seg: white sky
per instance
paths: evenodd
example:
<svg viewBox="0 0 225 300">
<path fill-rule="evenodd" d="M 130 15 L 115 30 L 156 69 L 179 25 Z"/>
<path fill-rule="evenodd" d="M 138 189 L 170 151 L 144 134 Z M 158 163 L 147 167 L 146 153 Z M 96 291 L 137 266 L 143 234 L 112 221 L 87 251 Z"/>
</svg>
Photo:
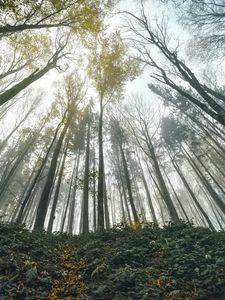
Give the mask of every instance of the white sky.
<svg viewBox="0 0 225 300">
<path fill-rule="evenodd" d="M 176 44 L 178 37 L 181 41 L 181 45 L 183 45 L 188 36 L 176 23 L 176 17 L 173 11 L 169 10 L 168 6 L 159 6 L 159 1 L 155 0 L 145 0 L 145 10 L 147 15 L 154 21 L 157 16 L 158 20 L 164 16 L 168 16 L 170 32 L 172 33 L 172 37 Z M 44 97 L 43 106 L 47 106 L 52 102 L 54 94 L 57 88 L 57 82 L 63 78 L 66 73 L 60 73 L 56 70 L 51 70 L 43 77 L 31 85 L 31 86 L 38 94 L 40 90 L 44 91 Z M 151 72 L 150 68 L 146 68 L 144 72 L 137 78 L 133 81 L 127 83 L 125 90 L 125 96 L 134 93 L 141 93 L 147 99 L 151 98 L 151 100 L 157 97 L 148 89 L 147 84 L 154 81 L 151 77 Z M 137 15 L 140 8 L 139 1 L 129 0 L 122 0 L 118 6 L 118 10 L 122 11 L 126 10 L 131 12 Z M 123 21 L 121 15 L 117 15 L 108 20 L 110 24 L 110 28 L 113 30 L 119 28 L 123 25 Z M 71 70 L 77 63 L 73 61 L 68 61 Z M 183 58 L 184 52 L 180 54 Z M 197 65 L 197 66 L 199 70 L 199 65 Z M 11 118 L 10 114 L 8 118 Z"/>
</svg>

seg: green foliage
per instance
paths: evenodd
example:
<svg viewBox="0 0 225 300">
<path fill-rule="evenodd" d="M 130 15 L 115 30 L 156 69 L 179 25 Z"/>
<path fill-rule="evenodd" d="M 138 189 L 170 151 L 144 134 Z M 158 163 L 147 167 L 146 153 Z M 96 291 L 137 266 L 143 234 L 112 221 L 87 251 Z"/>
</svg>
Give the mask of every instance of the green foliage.
<svg viewBox="0 0 225 300">
<path fill-rule="evenodd" d="M 106 98 L 111 99 L 115 97 L 115 95 L 120 95 L 125 84 L 127 80 L 132 80 L 140 73 L 139 62 L 135 59 L 128 55 L 128 49 L 122 40 L 121 35 L 117 32 L 112 34 L 108 37 L 100 37 L 94 41 L 94 45 L 90 46 L 91 50 L 91 54 L 89 60 L 89 76 L 93 79 L 95 87 L 101 99 Z"/>
<path fill-rule="evenodd" d="M 111 230 L 87 234 L 74 237 L 66 234 L 48 234 L 43 231 L 30 232 L 23 227 L 16 224 L 0 224 L 0 236 L 1 240 L 0 251 L 0 299 L 23 299 L 27 298 L 54 299 L 69 297 L 79 297 L 79 299 L 139 299 L 146 300 L 150 299 L 187 300 L 197 300 L 212 299 L 223 300 L 225 293 L 225 260 L 224 256 L 225 246 L 225 233 L 213 233 L 209 230 L 204 228 L 196 228 L 183 222 L 178 223 L 169 223 L 163 228 L 152 226 L 133 228 L 124 224 L 116 226 Z"/>
<path fill-rule="evenodd" d="M 113 1 L 85 0 L 78 1 L 70 0 L 52 0 L 36 1 L 28 0 L 24 1 L 14 0 L 8 0 L 6 1 L 0 1 L 0 24 L 5 26 L 9 25 L 13 26 L 14 24 L 18 25 L 23 24 L 29 25 L 34 24 L 40 25 L 45 24 L 49 25 L 56 24 L 57 26 L 70 27 L 72 31 L 80 34 L 81 35 L 88 32 L 99 32 L 102 28 L 103 17 L 108 9 L 113 7 Z"/>
</svg>

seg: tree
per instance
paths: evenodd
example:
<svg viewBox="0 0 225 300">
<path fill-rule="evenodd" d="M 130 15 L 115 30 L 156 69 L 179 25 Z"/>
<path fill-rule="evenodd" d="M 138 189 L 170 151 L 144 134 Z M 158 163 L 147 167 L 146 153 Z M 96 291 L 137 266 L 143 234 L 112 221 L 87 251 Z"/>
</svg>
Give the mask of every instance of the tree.
<svg viewBox="0 0 225 300">
<path fill-rule="evenodd" d="M 163 140 L 166 144 L 167 149 L 173 165 L 191 196 L 196 205 L 206 220 L 210 228 L 214 231 L 214 226 L 207 215 L 204 210 L 199 203 L 195 195 L 184 176 L 178 164 L 175 160 L 176 156 L 177 156 L 177 160 L 181 158 L 185 158 L 193 169 L 196 174 L 209 194 L 224 214 L 224 204 L 221 198 L 215 190 L 213 186 L 207 178 L 207 177 L 203 172 L 206 171 L 206 173 L 210 174 L 208 168 L 205 168 L 204 165 L 197 156 L 191 157 L 190 152 L 190 147 L 187 153 L 187 145 L 184 145 L 185 141 L 191 140 L 192 144 L 194 144 L 194 140 L 198 141 L 194 131 L 188 128 L 187 126 L 173 120 L 175 119 L 165 118 L 162 123 L 162 136 Z M 201 170 L 200 165 L 204 167 L 203 171 Z M 174 155 L 171 154 L 172 150 L 175 154 Z M 176 154 L 179 150 L 179 155 Z M 198 163 L 201 162 L 199 167 Z"/>
<path fill-rule="evenodd" d="M 34 229 L 43 229 L 49 202 L 51 189 L 53 184 L 59 156 L 61 148 L 64 142 L 69 128 L 72 122 L 75 118 L 78 112 L 78 108 L 77 106 L 79 102 L 83 99 L 83 84 L 77 80 L 76 84 L 70 75 L 67 79 L 66 86 L 67 104 L 65 112 L 62 119 L 63 127 L 57 141 L 54 149 L 45 184 L 43 188 L 40 200 L 38 205 L 36 217 L 34 225 Z"/>
<path fill-rule="evenodd" d="M 158 224 L 155 212 L 153 205 L 152 200 L 149 189 L 142 166 L 141 161 L 138 155 L 138 153 L 136 153 L 136 155 L 138 159 L 139 167 L 140 165 L 141 176 L 144 186 L 146 193 L 146 197 L 147 195 L 148 202 L 150 209 L 152 217 L 152 220 L 154 224 Z"/>
<path fill-rule="evenodd" d="M 131 30 L 135 35 L 135 46 L 140 54 L 139 59 L 147 65 L 153 67 L 156 71 L 152 78 L 164 85 L 166 85 L 171 88 L 169 89 L 177 92 L 195 107 L 199 108 L 212 118 L 225 127 L 225 108 L 223 103 L 225 100 L 223 93 L 217 93 L 201 82 L 190 68 L 185 64 L 184 60 L 179 58 L 178 49 L 170 49 L 168 44 L 167 29 L 165 26 L 158 26 L 158 31 L 154 30 L 150 24 L 145 12 L 144 6 L 142 1 L 141 17 L 128 12 L 125 13 L 132 18 L 128 21 Z M 165 67 L 160 66 L 152 56 L 150 49 L 153 45 L 167 61 L 172 68 L 168 72 Z M 171 74 L 176 75 L 175 79 L 173 81 Z M 148 85 L 152 90 L 155 84 Z M 182 80 L 183 84 L 180 84 L 180 79 Z M 179 78 L 179 82 L 175 81 Z M 134 20 L 135 24 L 131 21 Z"/>
<path fill-rule="evenodd" d="M 18 177 L 23 165 L 26 158 L 31 154 L 33 149 L 39 138 L 39 132 L 42 130 L 46 123 L 46 118 L 40 120 L 42 121 L 33 129 L 29 128 L 24 128 L 23 131 L 24 139 L 17 141 L 17 143 L 8 148 L 9 154 L 9 158 L 7 162 L 3 168 L 3 165 L 1 169 L 0 194 L 0 203 L 4 203 L 6 199 L 6 193 L 10 193 L 13 186 L 13 182 Z M 19 195 L 14 198 L 18 199 L 21 192 L 21 185 L 19 191 L 17 187 L 16 193 Z"/>
<path fill-rule="evenodd" d="M 90 158 L 90 122 L 91 124 L 90 114 L 91 113 L 87 112 L 87 131 L 86 146 L 85 165 L 84 179 L 83 192 L 83 216 L 82 233 L 88 233 L 89 231 L 89 178 L 90 168 L 89 170 L 90 161 L 89 156 Z"/>
<path fill-rule="evenodd" d="M 103 203 L 104 195 L 104 166 L 103 143 L 103 121 L 104 109 L 108 102 L 120 98 L 124 86 L 127 80 L 136 78 L 134 77 L 139 73 L 138 62 L 127 55 L 128 50 L 126 46 L 123 42 L 119 34 L 120 33 L 113 33 L 108 38 L 104 37 L 100 37 L 92 49 L 89 61 L 89 74 L 92 79 L 99 98 L 99 128 L 98 132 L 99 150 L 98 184 L 98 229 L 100 230 L 104 228 L 104 207 Z"/>
<path fill-rule="evenodd" d="M 153 168 L 157 183 L 159 191 L 166 205 L 171 220 L 175 222 L 179 222 L 179 217 L 175 207 L 168 188 L 165 181 L 160 167 L 160 163 L 158 159 L 153 140 L 157 132 L 157 126 L 155 130 L 151 129 L 152 125 L 153 119 L 154 114 L 149 112 L 150 111 L 149 107 L 145 106 L 143 99 L 139 96 L 134 97 L 133 106 L 130 110 L 127 110 L 127 118 L 126 118 L 130 132 L 131 132 L 135 139 L 137 144 L 146 155 L 149 159 Z"/>
<path fill-rule="evenodd" d="M 23 117 L 19 121 L 10 133 L 6 136 L 2 142 L 0 142 L 0 154 L 1 152 L 7 144 L 9 140 L 16 131 L 18 131 L 18 130 L 23 123 L 25 123 L 30 116 L 34 111 L 40 103 L 41 98 L 39 97 L 38 99 L 37 97 L 33 100 L 32 98 L 32 102 L 28 110 Z M 27 107 L 29 102 L 28 95 L 27 93 L 27 97 L 25 94 L 26 100 L 25 98 L 26 106 Z"/>
<path fill-rule="evenodd" d="M 0 7 L 0 36 L 6 36 L 13 33 L 17 33 L 26 30 L 31 30 L 44 28 L 61 27 L 69 27 L 75 32 L 79 32 L 80 30 L 89 31 L 100 31 L 102 21 L 102 17 L 104 10 L 113 6 L 113 1 L 83 0 L 68 0 L 64 1 L 58 0 L 49 0 L 37 1 L 27 0 L 25 4 L 18 0 L 9 0 L 2 3 Z"/>
<path fill-rule="evenodd" d="M 137 225 L 140 222 L 134 202 L 134 198 L 133 196 L 131 182 L 130 173 L 128 167 L 127 160 L 125 156 L 125 152 L 124 148 L 125 142 L 125 136 L 120 124 L 119 124 L 118 120 L 114 119 L 114 121 L 112 118 L 111 125 L 111 140 L 114 145 L 114 147 L 118 147 L 121 156 L 122 164 L 124 172 L 125 180 L 129 197 L 129 200 L 131 207 L 133 215 L 134 221 Z"/>
<path fill-rule="evenodd" d="M 207 59 L 216 59 L 220 56 L 224 57 L 224 48 L 225 40 L 224 36 L 225 12 L 225 6 L 224 1 L 218 0 L 211 1 L 203 0 L 186 0 L 184 1 L 178 0 L 163 1 L 163 2 L 172 3 L 175 10 L 178 14 L 179 22 L 187 28 L 187 29 L 195 32 L 190 42 L 191 52 L 194 52 L 195 55 L 202 58 L 203 54 Z"/>
<path fill-rule="evenodd" d="M 58 60 L 65 56 L 66 55 L 61 53 L 66 45 L 63 45 L 58 48 L 54 54 L 49 60 L 45 67 L 40 70 L 38 69 L 33 72 L 27 77 L 22 80 L 7 90 L 0 94 L 0 106 L 2 105 L 11 99 L 34 82 L 43 76 L 49 71 L 52 69 L 57 67 Z"/>
<path fill-rule="evenodd" d="M 26 206 L 31 198 L 31 194 L 33 193 L 35 187 L 38 183 L 38 179 L 39 180 L 45 166 L 49 157 L 50 152 L 55 142 L 59 131 L 62 124 L 62 122 L 60 122 L 57 127 L 55 131 L 55 133 L 51 142 L 46 151 L 45 155 L 42 159 L 37 171 L 31 179 L 30 184 L 29 184 L 27 189 L 21 202 L 22 202 L 20 207 L 19 205 L 18 212 L 16 218 L 16 222 L 21 223 L 22 223 L 22 219 L 24 212 Z"/>
</svg>

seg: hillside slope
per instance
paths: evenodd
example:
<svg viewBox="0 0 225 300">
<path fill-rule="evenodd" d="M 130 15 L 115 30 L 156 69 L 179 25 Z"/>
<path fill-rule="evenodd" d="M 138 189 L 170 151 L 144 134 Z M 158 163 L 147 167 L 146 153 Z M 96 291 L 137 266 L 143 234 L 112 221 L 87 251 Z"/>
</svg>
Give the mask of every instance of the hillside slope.
<svg viewBox="0 0 225 300">
<path fill-rule="evenodd" d="M 149 226 L 143 228 L 117 227 L 112 230 L 73 237 L 65 234 L 48 234 L 44 232 L 30 232 L 23 227 L 13 224 L 0 224 L 0 300 L 19 299 L 49 299 L 53 300 L 64 299 L 81 299 L 146 300 L 150 299 L 169 300 L 225 300 L 225 233 L 213 233 L 204 228 L 196 228 L 183 224 L 177 225 L 169 225 L 163 229 Z"/>
</svg>

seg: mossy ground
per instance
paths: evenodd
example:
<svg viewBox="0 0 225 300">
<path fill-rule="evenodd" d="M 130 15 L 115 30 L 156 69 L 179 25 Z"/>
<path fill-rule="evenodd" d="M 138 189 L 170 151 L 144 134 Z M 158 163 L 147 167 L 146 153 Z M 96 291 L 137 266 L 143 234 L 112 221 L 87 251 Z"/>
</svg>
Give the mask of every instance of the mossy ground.
<svg viewBox="0 0 225 300">
<path fill-rule="evenodd" d="M 171 224 L 162 229 L 150 226 L 143 228 L 132 228 L 124 226 L 118 226 L 108 231 L 93 233 L 73 237 L 65 234 L 48 234 L 44 232 L 30 232 L 23 227 L 15 224 L 0 224 L 0 300 L 20 300 L 48 299 L 53 300 L 68 299 L 137 300 L 157 300 L 225 300 L 225 233 L 213 233 L 204 228 L 196 228 L 182 223 L 178 225 Z"/>
</svg>

